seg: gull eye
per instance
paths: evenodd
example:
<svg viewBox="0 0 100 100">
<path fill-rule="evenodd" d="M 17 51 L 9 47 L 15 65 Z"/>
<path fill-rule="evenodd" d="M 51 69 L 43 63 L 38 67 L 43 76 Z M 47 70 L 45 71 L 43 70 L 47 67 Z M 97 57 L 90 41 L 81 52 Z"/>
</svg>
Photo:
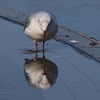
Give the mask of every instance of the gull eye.
<svg viewBox="0 0 100 100">
<path fill-rule="evenodd" d="M 49 22 L 48 27 L 50 27 L 52 22 L 53 22 L 51 18 L 50 24 Z"/>
<path fill-rule="evenodd" d="M 43 80 L 41 75 L 40 77 L 39 75 L 38 84 Z"/>
<path fill-rule="evenodd" d="M 42 78 L 39 80 L 42 81 Z"/>
</svg>

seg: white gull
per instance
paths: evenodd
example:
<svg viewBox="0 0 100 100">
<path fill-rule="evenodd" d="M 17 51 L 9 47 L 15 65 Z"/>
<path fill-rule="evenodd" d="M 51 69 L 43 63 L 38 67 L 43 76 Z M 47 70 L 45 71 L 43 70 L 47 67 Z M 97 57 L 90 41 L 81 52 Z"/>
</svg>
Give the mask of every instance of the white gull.
<svg viewBox="0 0 100 100">
<path fill-rule="evenodd" d="M 34 40 L 35 40 L 36 44 L 36 52 L 37 50 L 37 42 L 43 42 L 43 51 L 44 49 L 44 45 L 45 41 L 46 41 L 54 37 L 56 34 L 58 30 L 58 25 L 56 19 L 54 15 L 48 12 L 42 11 L 39 11 L 35 12 L 31 14 L 27 17 L 25 21 L 25 25 L 24 29 L 25 35 Z"/>
</svg>

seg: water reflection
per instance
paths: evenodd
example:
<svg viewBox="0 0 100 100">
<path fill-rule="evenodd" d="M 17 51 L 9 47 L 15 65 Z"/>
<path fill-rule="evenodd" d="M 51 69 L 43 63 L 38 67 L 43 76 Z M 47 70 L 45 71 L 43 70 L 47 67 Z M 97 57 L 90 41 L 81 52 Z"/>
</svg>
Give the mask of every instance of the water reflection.
<svg viewBox="0 0 100 100">
<path fill-rule="evenodd" d="M 53 85 L 56 81 L 58 74 L 58 69 L 56 65 L 56 64 L 49 60 L 44 57 L 42 58 L 27 59 L 25 59 L 24 69 L 25 75 L 26 80 L 29 84 L 30 85 L 33 87 L 44 89 L 47 89 L 51 87 L 52 85 L 53 87 Z"/>
</svg>

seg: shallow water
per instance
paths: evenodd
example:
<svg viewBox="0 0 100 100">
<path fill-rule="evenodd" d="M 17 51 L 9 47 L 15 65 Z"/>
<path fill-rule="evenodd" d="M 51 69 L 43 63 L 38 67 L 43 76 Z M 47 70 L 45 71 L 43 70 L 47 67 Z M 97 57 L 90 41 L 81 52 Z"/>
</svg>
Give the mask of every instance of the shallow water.
<svg viewBox="0 0 100 100">
<path fill-rule="evenodd" d="M 50 60 L 51 62 L 55 63 L 58 69 L 58 75 L 55 83 L 48 90 L 44 90 L 36 88 L 31 87 L 26 80 L 25 77 L 24 69 L 25 59 L 32 59 L 36 56 L 34 52 L 28 53 L 23 52 L 26 50 L 32 50 L 34 49 L 34 45 L 33 41 L 26 37 L 23 32 L 23 27 L 1 19 L 0 20 L 0 70 L 0 100 L 45 100 L 43 99 L 50 100 L 62 100 L 60 99 L 67 100 L 100 100 L 100 64 L 95 61 L 92 59 L 85 57 L 77 52 L 72 48 L 67 45 L 59 43 L 53 40 L 48 41 L 45 46 L 46 50 L 45 55 L 46 59 Z M 6 8 L 10 8 L 21 11 L 27 13 L 29 13 L 36 10 L 47 10 L 54 13 L 57 17 L 58 21 L 60 24 L 71 28 L 86 34 L 91 35 L 99 39 L 100 35 L 98 34 L 99 30 L 99 21 L 98 23 L 99 17 L 99 1 L 81 0 L 73 1 L 75 0 L 60 1 L 54 0 L 56 1 L 49 1 L 41 0 L 43 1 L 21 0 L 17 0 L 16 2 L 13 0 L 0 0 L 0 5 L 6 7 Z M 39 52 L 38 55 L 39 58 L 42 58 L 42 52 Z M 42 46 L 41 42 L 39 45 L 39 50 L 41 50 Z M 93 34 L 95 33 L 96 35 Z"/>
</svg>

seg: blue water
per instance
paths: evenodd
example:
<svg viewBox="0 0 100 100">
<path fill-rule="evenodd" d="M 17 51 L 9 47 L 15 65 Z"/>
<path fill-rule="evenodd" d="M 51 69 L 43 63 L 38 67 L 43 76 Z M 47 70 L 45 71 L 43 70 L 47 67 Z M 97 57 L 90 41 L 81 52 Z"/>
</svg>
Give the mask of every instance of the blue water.
<svg viewBox="0 0 100 100">
<path fill-rule="evenodd" d="M 59 24 L 64 25 L 66 27 L 68 27 L 75 30 L 87 35 L 92 36 L 97 39 L 100 40 L 100 33 L 99 35 L 100 24 L 99 20 L 100 16 L 100 1 L 98 0 L 53 0 L 55 1 L 51 0 L 52 1 L 46 0 L 40 0 L 42 1 L 34 0 L 16 0 L 18 1 L 10 0 L 0 0 L 0 6 L 1 6 L 17 10 L 22 12 L 29 13 L 30 13 L 37 10 L 44 10 L 52 12 L 57 18 Z"/>
<path fill-rule="evenodd" d="M 34 45 L 32 40 L 31 40 L 25 36 L 23 31 L 23 27 L 8 21 L 0 19 L 0 100 L 100 100 L 100 64 L 93 60 L 93 59 L 85 57 L 74 50 L 74 49 L 67 45 L 51 40 L 47 42 L 46 43 L 45 47 L 47 51 L 45 53 L 46 58 L 48 59 L 57 65 L 58 71 L 58 76 L 55 84 L 49 89 L 45 91 L 40 89 L 31 87 L 27 82 L 25 78 L 24 68 L 25 58 L 30 59 L 34 58 L 35 54 L 34 53 L 30 54 L 23 52 L 22 48 L 23 49 L 27 50 L 29 49 L 33 50 L 34 49 Z M 7 8 L 13 9 L 19 11 L 19 12 L 30 13 L 37 10 L 44 10 L 52 12 L 57 18 L 57 20 L 59 24 L 64 26 L 75 30 L 90 36 L 92 36 L 98 39 L 100 39 L 99 29 L 100 25 L 99 21 L 100 15 L 100 1 L 98 0 L 44 0 L 39 1 L 35 0 L 0 0 L 0 6 Z M 40 52 L 38 56 L 42 58 L 42 53 Z M 41 44 L 39 44 L 39 49 L 41 49 Z"/>
</svg>

